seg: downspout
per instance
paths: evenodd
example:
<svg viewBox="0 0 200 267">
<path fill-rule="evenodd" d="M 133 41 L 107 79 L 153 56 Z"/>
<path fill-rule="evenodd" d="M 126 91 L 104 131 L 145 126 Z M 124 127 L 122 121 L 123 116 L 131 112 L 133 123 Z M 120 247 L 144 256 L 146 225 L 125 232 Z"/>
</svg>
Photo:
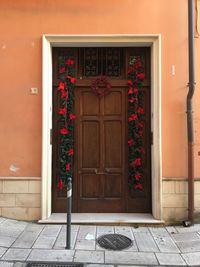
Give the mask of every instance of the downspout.
<svg viewBox="0 0 200 267">
<path fill-rule="evenodd" d="M 188 35 L 189 63 L 189 90 L 187 96 L 187 127 L 188 149 L 188 221 L 184 222 L 185 226 L 189 226 L 193 225 L 194 221 L 194 136 L 193 123 L 193 119 L 192 100 L 195 89 L 194 64 L 194 0 L 188 0 Z"/>
</svg>

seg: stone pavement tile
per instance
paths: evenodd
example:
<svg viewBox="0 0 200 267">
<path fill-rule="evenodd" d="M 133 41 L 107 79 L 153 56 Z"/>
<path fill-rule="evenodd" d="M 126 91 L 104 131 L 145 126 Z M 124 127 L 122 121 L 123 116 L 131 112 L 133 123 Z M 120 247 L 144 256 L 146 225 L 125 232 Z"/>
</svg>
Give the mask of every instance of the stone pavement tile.
<svg viewBox="0 0 200 267">
<path fill-rule="evenodd" d="M 126 236 L 132 240 L 134 239 L 133 232 L 132 234 L 131 227 L 116 226 L 115 228 L 115 232 L 116 234 L 120 234 Z"/>
<path fill-rule="evenodd" d="M 57 249 L 65 249 L 66 245 L 66 227 L 62 227 L 62 228 L 58 236 L 54 245 L 54 248 Z M 71 237 L 71 249 L 74 249 L 75 244 L 77 235 L 77 233 L 76 229 L 72 228 Z"/>
<path fill-rule="evenodd" d="M 2 257 L 5 252 L 6 252 L 7 248 L 3 247 L 0 247 L 0 259 Z"/>
<path fill-rule="evenodd" d="M 193 253 L 187 253 L 181 254 L 183 258 L 189 266 L 193 266 L 197 265 L 195 266 L 200 266 L 200 254 L 199 252 L 195 252 Z"/>
<path fill-rule="evenodd" d="M 114 227 L 112 226 L 97 226 L 97 230 L 96 237 L 98 237 L 102 235 L 109 234 L 113 234 L 114 232 Z"/>
<path fill-rule="evenodd" d="M 165 228 L 168 232 L 170 234 L 178 233 L 177 229 L 175 227 L 171 226 L 166 226 Z"/>
<path fill-rule="evenodd" d="M 1 217 L 0 218 L 0 223 L 1 223 L 6 220 L 5 218 Z"/>
<path fill-rule="evenodd" d="M 24 262 L 18 262 L 14 263 L 14 266 L 12 267 L 26 267 L 26 263 Z"/>
<path fill-rule="evenodd" d="M 160 251 L 163 252 L 179 253 L 180 251 L 176 245 L 174 241 L 171 237 L 170 235 L 165 228 L 150 228 L 150 232 L 151 232 L 156 243 Z"/>
<path fill-rule="evenodd" d="M 104 263 L 104 252 L 102 251 L 84 251 L 78 250 L 75 252 L 74 261 L 75 262 L 92 263 Z"/>
<path fill-rule="evenodd" d="M 25 261 L 27 258 L 31 250 L 29 249 L 19 249 L 11 248 L 7 250 L 7 251 L 2 258 L 2 260 L 8 260 L 13 261 L 11 260 L 18 261 Z"/>
<path fill-rule="evenodd" d="M 86 267 L 114 267 L 114 265 L 109 265 L 105 264 L 107 265 L 103 264 L 87 264 Z M 125 266 L 128 267 L 130 266 Z M 140 267 L 142 267 L 141 265 Z"/>
<path fill-rule="evenodd" d="M 180 254 L 166 253 L 156 253 L 156 256 L 158 260 L 161 265 L 168 265 L 172 266 L 173 264 L 173 266 L 186 265 L 185 261 L 183 259 Z"/>
<path fill-rule="evenodd" d="M 34 224 L 29 224 L 24 231 L 17 239 L 12 246 L 12 247 L 19 248 L 31 248 L 35 242 L 38 236 L 44 227 L 44 225 Z"/>
<path fill-rule="evenodd" d="M 61 229 L 61 226 L 59 225 L 47 225 L 49 226 L 45 226 L 44 228 L 37 239 L 33 246 L 33 248 L 44 248 L 51 249 L 53 246 Z"/>
<path fill-rule="evenodd" d="M 85 225 L 81 225 L 78 232 L 77 239 L 81 240 L 80 239 L 90 238 L 91 241 L 92 239 L 95 240 L 96 236 L 96 226 L 88 225 L 90 226 Z"/>
<path fill-rule="evenodd" d="M 95 250 L 95 241 L 93 240 L 88 240 L 80 239 L 82 240 L 77 240 L 75 244 L 75 250 Z"/>
<path fill-rule="evenodd" d="M 178 242 L 176 243 L 182 253 L 197 252 L 199 251 L 200 253 L 200 241 L 188 241 L 183 242 Z"/>
<path fill-rule="evenodd" d="M 27 260 L 28 261 L 50 261 L 61 262 L 65 262 L 70 261 L 70 263 L 73 259 L 74 254 L 74 250 L 55 250 L 37 249 L 32 249 L 32 250 Z"/>
<path fill-rule="evenodd" d="M 137 246 L 139 250 L 139 251 L 146 252 L 159 252 L 159 250 L 153 238 L 150 233 L 134 233 L 135 238 Z"/>
<path fill-rule="evenodd" d="M 132 232 L 135 233 L 139 232 L 140 233 L 149 233 L 149 231 L 148 227 L 131 227 Z"/>
<path fill-rule="evenodd" d="M 157 260 L 154 254 L 155 253 L 151 253 L 147 252 L 146 253 L 142 252 L 120 252 L 106 251 L 105 254 L 105 263 L 112 264 L 129 264 L 134 265 L 132 264 L 139 265 L 154 265 L 158 264 Z"/>
<path fill-rule="evenodd" d="M 149 266 L 139 265 L 117 265 L 117 267 L 147 267 Z M 152 267 L 154 267 L 153 265 Z"/>
<path fill-rule="evenodd" d="M 179 233 L 194 232 L 200 231 L 200 224 L 195 224 L 195 225 L 188 227 L 181 226 L 177 226 L 175 227 L 176 229 Z"/>
<path fill-rule="evenodd" d="M 13 264 L 15 263 L 10 262 L 0 261 L 0 267 L 13 267 Z"/>
<path fill-rule="evenodd" d="M 192 241 L 199 240 L 200 242 L 200 235 L 196 234 L 198 233 L 188 232 L 184 232 L 186 233 L 179 233 L 171 235 L 172 237 L 176 242 L 181 241 L 179 242 L 184 241 Z"/>
</svg>

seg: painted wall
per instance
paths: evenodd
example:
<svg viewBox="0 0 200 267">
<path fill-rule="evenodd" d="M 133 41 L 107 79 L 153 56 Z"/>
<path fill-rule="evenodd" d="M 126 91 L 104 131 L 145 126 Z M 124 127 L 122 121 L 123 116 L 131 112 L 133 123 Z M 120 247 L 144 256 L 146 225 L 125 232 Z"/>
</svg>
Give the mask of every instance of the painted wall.
<svg viewBox="0 0 200 267">
<path fill-rule="evenodd" d="M 186 124 L 186 102 L 188 75 L 187 36 L 187 0 L 140 0 L 114 0 L 98 0 L 94 1 L 86 0 L 67 1 L 63 0 L 56 1 L 52 0 L 20 0 L 16 1 L 10 0 L 1 0 L 0 5 L 0 113 L 1 130 L 0 135 L 0 177 L 10 176 L 41 177 L 41 125 L 42 93 L 41 76 L 42 34 L 139 34 L 162 33 L 162 123 L 163 177 L 187 177 L 187 147 Z M 200 76 L 197 74 L 197 87 L 194 104 L 195 130 L 195 176 L 200 178 L 200 168 L 198 152 L 200 148 L 200 92 L 199 88 Z M 197 73 L 200 73 L 200 38 L 195 38 Z M 39 91 L 38 95 L 32 95 L 30 91 L 31 87 L 37 87 Z M 175 75 L 172 75 L 172 65 L 175 65 Z"/>
</svg>

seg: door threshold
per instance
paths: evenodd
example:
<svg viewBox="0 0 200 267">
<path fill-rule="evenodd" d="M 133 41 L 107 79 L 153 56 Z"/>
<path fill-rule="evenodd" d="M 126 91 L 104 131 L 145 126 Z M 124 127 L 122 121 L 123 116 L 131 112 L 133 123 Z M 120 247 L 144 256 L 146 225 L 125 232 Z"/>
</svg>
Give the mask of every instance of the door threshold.
<svg viewBox="0 0 200 267">
<path fill-rule="evenodd" d="M 75 224 L 115 224 L 119 225 L 138 224 L 143 225 L 148 224 L 157 225 L 164 224 L 164 221 L 155 219 L 152 214 L 146 213 L 72 213 L 72 223 Z M 66 223 L 66 214 L 64 213 L 52 213 L 47 219 L 39 220 L 38 223 L 49 224 L 62 224 Z"/>
</svg>

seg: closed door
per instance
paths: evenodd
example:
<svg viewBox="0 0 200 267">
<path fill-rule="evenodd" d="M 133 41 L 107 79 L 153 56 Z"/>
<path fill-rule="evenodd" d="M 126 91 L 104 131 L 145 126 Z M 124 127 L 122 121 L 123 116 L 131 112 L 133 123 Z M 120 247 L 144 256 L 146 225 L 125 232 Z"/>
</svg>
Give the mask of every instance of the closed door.
<svg viewBox="0 0 200 267">
<path fill-rule="evenodd" d="M 150 48 L 70 48 L 70 53 L 73 53 L 76 64 L 76 84 L 74 92 L 74 112 L 76 117 L 74 126 L 74 155 L 73 178 L 73 212 L 80 212 L 93 213 L 100 212 L 104 213 L 129 212 L 151 212 L 151 143 L 150 120 Z M 141 56 L 144 66 L 145 80 L 141 89 L 143 93 L 143 107 L 145 111 L 145 115 L 143 120 L 144 126 L 143 142 L 145 149 L 145 158 L 143 167 L 145 175 L 142 191 L 132 190 L 128 184 L 128 106 L 128 92 L 127 79 L 128 63 L 135 56 Z M 53 165 L 52 208 L 53 212 L 66 212 L 66 187 L 62 191 L 58 189 L 59 156 L 59 141 L 58 134 L 59 130 L 58 109 L 58 93 L 55 89 L 53 95 Z M 108 94 L 100 96 L 96 95 L 91 86 L 92 82 L 101 75 L 105 75 L 112 86 Z M 57 66 L 59 57 L 66 57 L 69 52 L 69 48 L 54 48 L 53 53 L 54 90 L 59 83 L 58 74 L 58 68 Z M 105 86 L 100 85 L 99 89 L 103 91 Z"/>
</svg>

